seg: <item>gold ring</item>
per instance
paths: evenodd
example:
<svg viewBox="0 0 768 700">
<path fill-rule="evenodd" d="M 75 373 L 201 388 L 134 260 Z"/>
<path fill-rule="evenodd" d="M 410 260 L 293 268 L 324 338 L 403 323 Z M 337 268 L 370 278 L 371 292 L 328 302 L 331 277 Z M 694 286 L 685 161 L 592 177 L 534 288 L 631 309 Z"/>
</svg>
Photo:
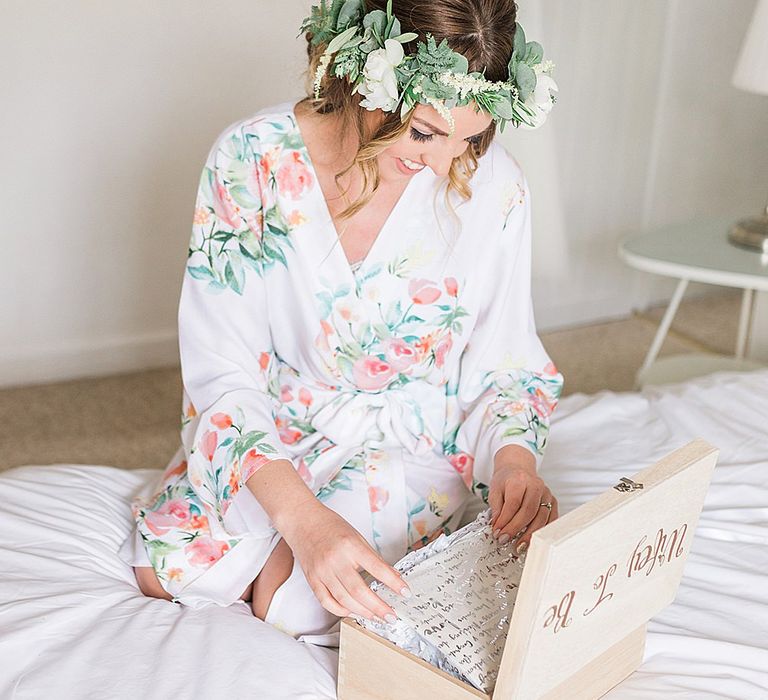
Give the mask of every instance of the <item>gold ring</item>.
<svg viewBox="0 0 768 700">
<path fill-rule="evenodd" d="M 545 503 L 540 503 L 540 507 L 542 506 L 547 507 L 550 512 L 551 512 L 553 505 L 551 502 L 547 502 Z"/>
</svg>

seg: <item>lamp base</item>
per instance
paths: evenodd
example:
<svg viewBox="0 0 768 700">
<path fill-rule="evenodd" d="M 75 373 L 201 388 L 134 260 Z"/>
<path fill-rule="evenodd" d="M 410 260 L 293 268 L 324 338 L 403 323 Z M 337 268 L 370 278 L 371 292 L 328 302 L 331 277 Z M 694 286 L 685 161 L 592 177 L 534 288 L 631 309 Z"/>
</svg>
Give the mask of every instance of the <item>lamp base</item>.
<svg viewBox="0 0 768 700">
<path fill-rule="evenodd" d="M 741 219 L 730 228 L 728 232 L 728 240 L 733 244 L 753 250 L 758 250 L 764 253 L 768 253 L 768 215 L 764 215 L 760 217 L 753 217 Z"/>
</svg>

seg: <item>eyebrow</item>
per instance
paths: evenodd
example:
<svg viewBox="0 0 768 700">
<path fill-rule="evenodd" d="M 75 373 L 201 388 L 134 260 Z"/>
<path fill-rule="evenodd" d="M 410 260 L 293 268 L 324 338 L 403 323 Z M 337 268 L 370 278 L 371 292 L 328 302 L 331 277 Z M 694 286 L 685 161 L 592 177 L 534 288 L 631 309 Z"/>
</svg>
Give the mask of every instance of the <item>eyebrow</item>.
<svg viewBox="0 0 768 700">
<path fill-rule="evenodd" d="M 418 121 L 420 123 L 428 127 L 436 133 L 443 136 L 448 136 L 448 134 L 430 123 L 418 117 L 414 117 L 414 121 Z"/>
<path fill-rule="evenodd" d="M 419 117 L 414 117 L 413 120 L 418 122 L 428 127 L 432 130 L 437 134 L 443 136 L 449 136 L 449 134 L 438 128 L 433 125 L 425 120 Z M 474 135 L 466 138 L 471 138 L 482 135 L 484 130 Z"/>
</svg>

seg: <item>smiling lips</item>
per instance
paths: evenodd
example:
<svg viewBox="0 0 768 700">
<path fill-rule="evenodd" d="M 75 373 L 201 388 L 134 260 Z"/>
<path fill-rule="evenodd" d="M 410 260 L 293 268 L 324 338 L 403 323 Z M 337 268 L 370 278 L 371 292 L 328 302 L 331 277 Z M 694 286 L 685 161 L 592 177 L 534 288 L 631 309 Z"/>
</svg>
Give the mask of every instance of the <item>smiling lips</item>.
<svg viewBox="0 0 768 700">
<path fill-rule="evenodd" d="M 416 172 L 422 170 L 425 166 L 424 164 L 420 164 L 405 158 L 398 158 L 409 170 Z"/>
</svg>

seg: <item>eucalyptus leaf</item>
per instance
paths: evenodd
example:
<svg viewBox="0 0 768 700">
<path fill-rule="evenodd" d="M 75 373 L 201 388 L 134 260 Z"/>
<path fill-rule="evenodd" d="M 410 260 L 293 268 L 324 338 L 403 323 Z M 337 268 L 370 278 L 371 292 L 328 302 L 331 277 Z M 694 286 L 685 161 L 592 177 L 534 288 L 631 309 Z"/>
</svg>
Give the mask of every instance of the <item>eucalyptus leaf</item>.
<svg viewBox="0 0 768 700">
<path fill-rule="evenodd" d="M 513 52 L 507 67 L 509 76 L 514 76 L 516 73 L 518 62 L 517 56 Z"/>
<path fill-rule="evenodd" d="M 519 91 L 519 97 L 521 101 L 525 101 L 535 88 L 536 84 L 536 77 L 533 69 L 525 63 L 519 63 L 517 67 L 517 72 L 515 78 Z"/>
<path fill-rule="evenodd" d="M 513 43 L 513 51 L 514 53 L 520 61 L 524 60 L 526 49 L 526 40 L 523 28 L 520 24 L 516 22 L 515 27 L 515 31 Z"/>
<path fill-rule="evenodd" d="M 366 15 L 363 22 L 364 28 L 369 28 L 373 31 L 374 29 L 378 30 L 378 34 L 380 35 L 384 32 L 387 22 L 387 17 L 386 13 L 380 10 L 374 10 Z"/>
<path fill-rule="evenodd" d="M 507 120 L 512 119 L 514 115 L 513 114 L 512 106 L 508 100 L 500 100 L 495 103 L 494 110 L 495 113 L 499 118 Z"/>
<path fill-rule="evenodd" d="M 344 27 L 348 27 L 352 22 L 357 23 L 359 15 L 363 10 L 362 0 L 346 0 L 339 13 L 339 15 L 336 21 L 336 28 L 340 29 Z"/>
<path fill-rule="evenodd" d="M 536 65 L 543 60 L 543 48 L 540 43 L 534 41 L 528 43 L 526 47 L 526 54 L 524 60 L 530 66 Z"/>
<path fill-rule="evenodd" d="M 468 70 L 468 61 L 465 56 L 459 53 L 454 53 L 454 61 L 451 70 L 456 73 L 466 74 Z"/>
</svg>

